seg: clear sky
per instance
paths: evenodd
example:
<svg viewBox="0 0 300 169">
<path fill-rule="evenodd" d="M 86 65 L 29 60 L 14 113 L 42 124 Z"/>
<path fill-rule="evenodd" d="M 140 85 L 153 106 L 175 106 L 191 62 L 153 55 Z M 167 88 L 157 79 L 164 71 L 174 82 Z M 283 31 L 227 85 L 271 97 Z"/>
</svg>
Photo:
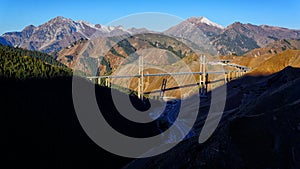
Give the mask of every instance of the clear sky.
<svg viewBox="0 0 300 169">
<path fill-rule="evenodd" d="M 126 0 L 122 1 L 116 0 L 93 0 L 95 1 L 82 0 L 78 1 L 74 0 L 53 0 L 49 1 L 41 0 L 0 0 L 0 34 L 10 31 L 20 31 L 26 26 L 30 24 L 37 26 L 57 16 L 62 16 L 76 20 L 83 20 L 94 23 L 106 24 L 114 20 L 127 15 L 144 12 L 161 12 L 175 15 L 181 18 L 185 19 L 192 16 L 204 16 L 213 21 L 221 25 L 226 26 L 236 21 L 244 23 L 250 23 L 259 25 L 263 24 L 290 28 L 295 29 L 300 29 L 300 0 L 286 0 L 282 1 L 272 0 L 253 0 L 249 1 L 239 0 L 221 0 L 217 1 L 209 0 L 182 0 L 178 1 L 174 0 L 140 0 L 136 1 L 132 0 Z"/>
</svg>

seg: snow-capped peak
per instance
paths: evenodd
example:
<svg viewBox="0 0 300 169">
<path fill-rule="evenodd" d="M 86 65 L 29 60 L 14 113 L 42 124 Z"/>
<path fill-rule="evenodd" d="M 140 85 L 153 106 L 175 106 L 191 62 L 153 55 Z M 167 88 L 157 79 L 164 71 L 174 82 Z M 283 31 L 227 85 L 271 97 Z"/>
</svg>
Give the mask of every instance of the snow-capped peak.
<svg viewBox="0 0 300 169">
<path fill-rule="evenodd" d="M 188 19 L 188 21 L 195 23 L 202 23 L 212 26 L 217 27 L 221 29 L 224 29 L 224 27 L 218 24 L 211 21 L 205 17 L 204 18 L 203 16 L 198 18 L 194 17 Z"/>
<path fill-rule="evenodd" d="M 224 29 L 224 27 L 218 24 L 211 21 L 205 17 L 201 17 L 200 21 L 203 23 L 207 24 L 208 25 L 218 27 L 222 29 Z"/>
</svg>

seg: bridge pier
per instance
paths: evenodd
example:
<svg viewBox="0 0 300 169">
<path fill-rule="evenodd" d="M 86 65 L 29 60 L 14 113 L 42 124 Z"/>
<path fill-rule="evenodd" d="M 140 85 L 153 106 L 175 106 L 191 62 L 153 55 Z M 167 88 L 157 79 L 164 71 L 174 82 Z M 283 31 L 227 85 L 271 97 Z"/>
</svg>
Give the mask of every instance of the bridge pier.
<svg viewBox="0 0 300 169">
<path fill-rule="evenodd" d="M 207 93 L 210 88 L 209 87 L 209 82 L 208 73 L 206 73 L 205 76 L 205 93 Z"/>
<path fill-rule="evenodd" d="M 202 74 L 199 74 L 199 90 L 200 96 L 206 96 L 207 91 L 208 79 L 208 74 L 206 72 L 206 59 L 205 55 L 201 55 L 200 57 L 200 61 L 199 72 L 202 72 Z"/>
<path fill-rule="evenodd" d="M 225 72 L 224 77 L 225 75 L 225 84 L 231 81 L 231 72 Z"/>
<path fill-rule="evenodd" d="M 239 78 L 243 76 L 244 74 L 244 70 L 242 68 L 238 70 L 238 72 Z"/>
<path fill-rule="evenodd" d="M 237 79 L 238 77 L 237 71 L 233 71 L 233 80 Z"/>
<path fill-rule="evenodd" d="M 162 82 L 161 90 L 160 94 L 160 98 L 163 98 L 164 96 L 165 91 L 166 87 L 167 79 L 164 78 Z"/>
<path fill-rule="evenodd" d="M 101 78 L 98 77 L 97 80 L 97 84 L 100 85 L 101 85 Z"/>
<path fill-rule="evenodd" d="M 205 96 L 208 90 L 208 83 L 209 85 L 208 80 L 208 75 L 206 72 L 204 75 L 200 75 L 201 79 L 199 84 L 199 88 L 200 92 L 198 92 L 202 95 L 200 96 Z"/>
<path fill-rule="evenodd" d="M 139 60 L 138 71 L 139 76 L 138 79 L 138 98 L 142 100 L 143 102 L 144 92 L 144 79 L 143 64 L 143 56 L 139 56 Z"/>
<path fill-rule="evenodd" d="M 105 86 L 107 87 L 111 87 L 111 85 L 110 78 L 106 78 L 105 81 Z"/>
</svg>

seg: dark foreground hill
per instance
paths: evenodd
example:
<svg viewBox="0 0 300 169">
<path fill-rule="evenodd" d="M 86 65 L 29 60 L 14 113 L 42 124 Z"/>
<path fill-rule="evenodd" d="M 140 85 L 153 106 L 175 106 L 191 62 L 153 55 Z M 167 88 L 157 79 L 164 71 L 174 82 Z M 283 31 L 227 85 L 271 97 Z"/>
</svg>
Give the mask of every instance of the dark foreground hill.
<svg viewBox="0 0 300 169">
<path fill-rule="evenodd" d="M 104 166 L 110 166 L 110 168 L 120 168 L 131 160 L 119 157 L 111 154 L 97 146 L 85 133 L 81 127 L 77 119 L 72 100 L 72 82 L 71 78 L 64 78 L 44 79 L 40 80 L 36 79 L 18 81 L 1 78 L 0 83 L 1 123 L 4 128 L 4 135 L 0 138 L 4 139 L 4 145 L 7 151 L 2 152 L 9 167 L 8 168 L 82 168 L 101 168 Z M 106 107 L 106 112 L 110 112 L 110 107 Z M 102 93 L 106 93 L 107 89 L 103 89 Z"/>
<path fill-rule="evenodd" d="M 134 160 L 126 168 L 229 168 L 299 168 L 300 149 L 299 145 L 300 139 L 300 99 L 299 92 L 300 78 L 300 69 L 289 67 L 282 71 L 266 77 L 245 77 L 228 84 L 226 105 L 222 120 L 218 128 L 211 138 L 203 144 L 198 143 L 198 137 L 193 137 L 186 140 L 173 149 L 161 155 L 150 158 Z M 1 106 L 1 123 L 4 129 L 4 146 L 8 151 L 4 152 L 6 160 L 11 168 L 102 168 L 107 165 L 111 168 L 120 168 L 133 160 L 113 155 L 103 150 L 90 140 L 81 127 L 77 119 L 73 106 L 71 88 L 71 78 L 59 78 L 39 80 L 35 79 L 18 81 L 1 78 L 0 98 Z M 102 113 L 108 117 L 112 114 L 117 113 L 114 107 L 107 88 L 97 88 L 99 105 L 102 109 Z M 155 126 L 151 125 L 140 128 L 132 126 L 121 131 L 130 135 L 143 136 L 135 133 L 157 134 Z M 200 131 L 209 106 L 209 98 L 201 104 L 200 114 L 194 128 L 196 132 Z M 112 120 L 113 125 L 123 129 L 124 122 L 115 116 L 111 116 L 116 119 Z M 132 95 L 136 108 L 144 108 Z M 135 128 L 134 132 L 127 131 Z"/>
</svg>

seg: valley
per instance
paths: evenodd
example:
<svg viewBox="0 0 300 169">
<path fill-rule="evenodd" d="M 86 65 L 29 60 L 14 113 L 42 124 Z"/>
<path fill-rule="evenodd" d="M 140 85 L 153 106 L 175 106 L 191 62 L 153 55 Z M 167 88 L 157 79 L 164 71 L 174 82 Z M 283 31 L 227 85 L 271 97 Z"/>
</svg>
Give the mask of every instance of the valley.
<svg viewBox="0 0 300 169">
<path fill-rule="evenodd" d="M 300 79 L 300 30 L 291 29 L 274 26 L 235 22 L 225 27 L 204 17 L 191 17 L 160 32 L 154 31 L 147 28 L 115 26 L 111 26 L 74 20 L 58 16 L 38 26 L 30 25 L 19 32 L 7 32 L 0 36 L 0 61 L 1 119 L 5 130 L 4 145 L 10 149 L 6 154 L 11 168 L 101 168 L 103 167 L 133 169 L 168 168 L 180 169 L 184 168 L 223 169 L 234 168 L 281 169 L 295 169 L 300 167 L 300 103 L 299 91 Z M 154 146 L 140 152 L 140 156 L 179 143 L 164 153 L 150 157 L 138 158 L 116 154 L 99 145 L 97 141 L 106 140 L 110 135 L 101 129 L 99 140 L 93 140 L 92 134 L 99 134 L 96 128 L 91 133 L 87 132 L 78 112 L 79 107 L 75 98 L 76 92 L 83 94 L 79 96 L 89 109 L 83 110 L 83 116 L 95 123 L 100 116 L 118 133 L 138 140 L 158 136 L 159 140 Z M 133 152 L 126 140 L 109 140 L 107 145 L 112 147 L 116 142 Z M 139 117 L 143 115 L 151 122 L 132 121 L 126 113 Z M 95 119 L 91 114 L 95 102 L 98 114 Z M 83 98 L 90 93 L 95 99 Z"/>
</svg>

